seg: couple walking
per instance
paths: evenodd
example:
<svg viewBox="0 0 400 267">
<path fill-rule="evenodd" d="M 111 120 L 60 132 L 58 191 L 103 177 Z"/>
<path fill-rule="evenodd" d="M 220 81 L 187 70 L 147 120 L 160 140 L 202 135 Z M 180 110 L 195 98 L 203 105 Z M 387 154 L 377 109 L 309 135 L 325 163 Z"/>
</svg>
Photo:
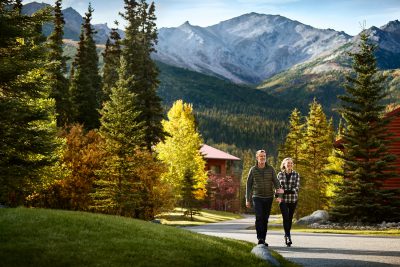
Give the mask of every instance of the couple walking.
<svg viewBox="0 0 400 267">
<path fill-rule="evenodd" d="M 257 164 L 250 169 L 248 176 L 246 190 L 246 206 L 250 208 L 251 197 L 252 199 L 256 216 L 256 228 L 258 243 L 268 245 L 265 241 L 267 232 L 268 222 L 274 196 L 276 196 L 279 204 L 283 219 L 283 223 L 285 234 L 284 239 L 287 246 L 292 244 L 291 236 L 290 232 L 292 224 L 293 215 L 296 208 L 300 183 L 300 178 L 298 173 L 293 170 L 293 160 L 290 158 L 285 158 L 281 164 L 281 171 L 276 175 L 274 168 L 266 164 L 266 154 L 265 150 L 258 150 L 256 153 Z"/>
</svg>

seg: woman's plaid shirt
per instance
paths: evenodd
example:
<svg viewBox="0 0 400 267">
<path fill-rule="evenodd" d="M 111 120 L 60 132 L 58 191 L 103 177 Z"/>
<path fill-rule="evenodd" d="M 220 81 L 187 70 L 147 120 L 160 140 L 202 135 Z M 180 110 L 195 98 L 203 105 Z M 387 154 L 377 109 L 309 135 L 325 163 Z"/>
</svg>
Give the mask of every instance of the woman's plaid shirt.
<svg viewBox="0 0 400 267">
<path fill-rule="evenodd" d="M 280 183 L 281 188 L 285 190 L 292 190 L 295 192 L 293 193 L 284 193 L 282 199 L 283 197 L 284 202 L 289 203 L 293 203 L 297 201 L 298 199 L 298 194 L 300 186 L 300 176 L 296 171 L 292 171 L 289 179 L 287 183 L 285 172 L 279 172 L 277 176 L 278 179 Z"/>
</svg>

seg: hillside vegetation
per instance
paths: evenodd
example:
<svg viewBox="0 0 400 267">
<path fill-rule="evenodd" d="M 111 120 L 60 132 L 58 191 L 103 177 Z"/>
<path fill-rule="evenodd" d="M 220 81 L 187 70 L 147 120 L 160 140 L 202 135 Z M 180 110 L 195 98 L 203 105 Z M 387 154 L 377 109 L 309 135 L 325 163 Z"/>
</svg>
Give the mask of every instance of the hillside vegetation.
<svg viewBox="0 0 400 267">
<path fill-rule="evenodd" d="M 291 111 L 294 107 L 291 101 L 287 101 L 279 97 L 273 96 L 267 93 L 248 86 L 238 85 L 228 81 L 188 70 L 171 66 L 163 63 L 156 62 L 160 72 L 159 76 L 160 84 L 158 91 L 166 111 L 170 108 L 173 102 L 180 99 L 187 103 L 192 103 L 200 132 L 205 142 L 211 145 L 227 144 L 234 149 L 228 152 L 235 152 L 237 156 L 241 157 L 242 151 L 249 149 L 255 150 L 261 148 L 267 149 L 275 156 L 277 152 L 277 145 L 281 143 L 287 132 L 286 121 Z M 70 58 L 69 66 L 76 52 L 75 42 L 67 41 L 64 47 L 64 54 Z M 99 55 L 103 50 L 103 46 L 97 46 Z M 101 70 L 103 63 L 101 55 L 99 65 Z"/>
<path fill-rule="evenodd" d="M 79 212 L 52 210 L 19 208 L 15 209 L 0 209 L 0 257 L 2 266 L 129 266 L 267 266 L 264 261 L 253 256 L 250 252 L 254 244 L 242 241 L 218 238 L 194 233 L 185 230 L 144 221 L 121 217 Z M 278 253 L 272 252 L 286 266 L 290 266 Z"/>
</svg>

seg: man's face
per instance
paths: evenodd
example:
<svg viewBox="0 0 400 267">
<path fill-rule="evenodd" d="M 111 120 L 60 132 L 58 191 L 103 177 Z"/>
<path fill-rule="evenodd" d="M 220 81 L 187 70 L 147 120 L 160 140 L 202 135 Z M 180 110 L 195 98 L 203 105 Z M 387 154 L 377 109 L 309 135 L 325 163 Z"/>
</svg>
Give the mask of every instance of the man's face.
<svg viewBox="0 0 400 267">
<path fill-rule="evenodd" d="M 257 157 L 258 164 L 259 163 L 261 163 L 262 164 L 266 162 L 266 153 L 264 152 L 260 152 Z"/>
</svg>

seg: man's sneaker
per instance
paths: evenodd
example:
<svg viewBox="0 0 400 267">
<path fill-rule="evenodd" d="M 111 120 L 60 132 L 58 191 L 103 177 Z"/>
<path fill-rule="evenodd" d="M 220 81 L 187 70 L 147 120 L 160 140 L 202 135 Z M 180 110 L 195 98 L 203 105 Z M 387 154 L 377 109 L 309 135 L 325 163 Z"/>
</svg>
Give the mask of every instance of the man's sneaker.
<svg viewBox="0 0 400 267">
<path fill-rule="evenodd" d="M 259 246 L 261 244 L 265 244 L 265 241 L 263 239 L 259 239 L 258 242 Z"/>
</svg>

